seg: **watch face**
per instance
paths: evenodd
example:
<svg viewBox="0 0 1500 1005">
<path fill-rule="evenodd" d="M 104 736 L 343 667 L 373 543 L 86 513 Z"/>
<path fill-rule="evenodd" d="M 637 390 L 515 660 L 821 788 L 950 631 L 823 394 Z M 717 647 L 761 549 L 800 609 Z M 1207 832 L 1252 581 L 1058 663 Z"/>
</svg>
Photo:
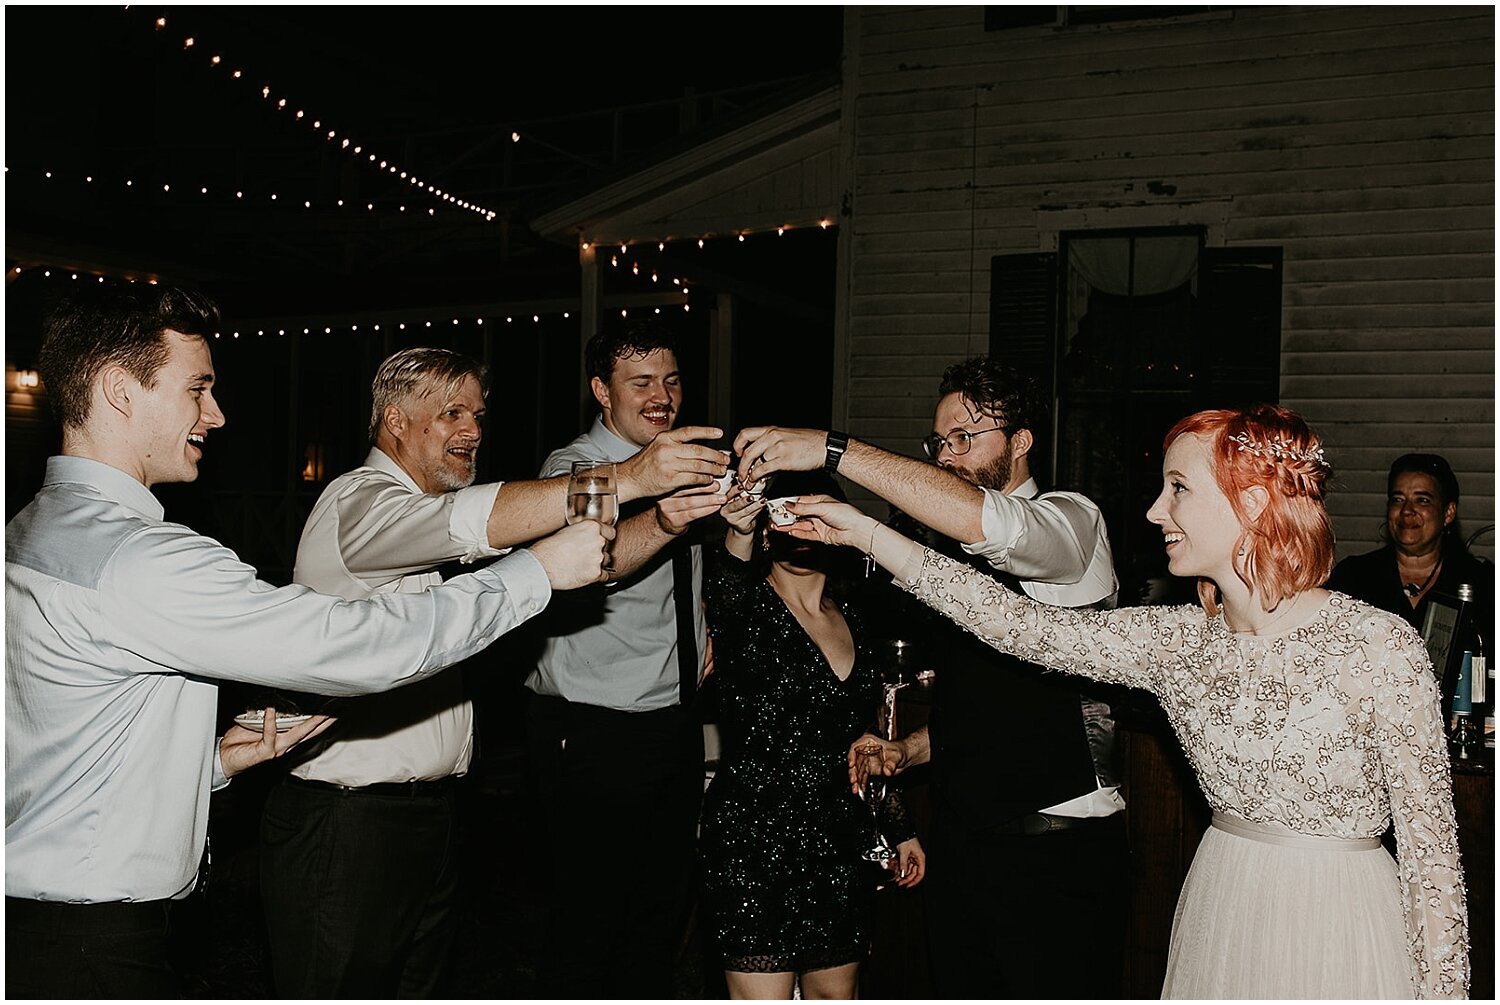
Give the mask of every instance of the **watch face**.
<svg viewBox="0 0 1500 1005">
<path fill-rule="evenodd" d="M 847 447 L 847 434 L 835 431 L 830 431 L 827 438 L 826 447 L 825 469 L 831 472 L 837 469 L 843 453 Z"/>
</svg>

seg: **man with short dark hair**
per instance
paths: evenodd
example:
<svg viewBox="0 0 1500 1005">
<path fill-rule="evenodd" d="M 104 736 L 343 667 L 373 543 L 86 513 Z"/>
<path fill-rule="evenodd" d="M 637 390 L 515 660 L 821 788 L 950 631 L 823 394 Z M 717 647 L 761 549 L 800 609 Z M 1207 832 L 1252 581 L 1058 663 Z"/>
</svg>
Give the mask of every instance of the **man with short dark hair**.
<svg viewBox="0 0 1500 1005">
<path fill-rule="evenodd" d="M 717 512 L 727 499 L 722 493 L 687 490 L 623 515 L 613 549 L 613 580 L 602 590 L 582 591 L 545 623 L 548 637 L 536 671 L 529 678 L 528 741 L 543 814 L 542 846 L 551 859 L 552 881 L 546 903 L 552 914 L 542 984 L 545 995 L 579 998 L 672 998 L 675 955 L 683 933 L 691 888 L 696 823 L 704 782 L 702 726 L 691 705 L 707 651 L 702 604 L 701 549 L 683 536 L 695 520 Z M 675 428 L 683 396 L 675 338 L 663 325 L 648 321 L 607 329 L 589 341 L 585 361 L 601 415 L 587 432 L 545 459 L 543 478 L 568 470 L 574 460 L 627 462 L 632 456 L 683 433 Z"/>
<path fill-rule="evenodd" d="M 13 997 L 177 997 L 166 948 L 169 907 L 192 892 L 204 850 L 210 789 L 327 727 L 320 716 L 280 734 L 271 709 L 259 734 L 236 726 L 214 742 L 218 678 L 348 696 L 414 683 L 468 656 L 544 608 L 553 592 L 598 581 L 608 533 L 593 525 L 574 526 L 490 567 L 422 594 L 349 602 L 296 586 L 277 588 L 261 581 L 230 550 L 164 518 L 151 486 L 194 479 L 210 433 L 226 421 L 213 396 L 215 374 L 205 337 L 218 323 L 217 307 L 201 296 L 164 286 L 117 283 L 71 297 L 49 319 L 38 365 L 63 425 L 62 454 L 49 459 L 43 488 L 6 527 L 6 991 Z"/>
<path fill-rule="evenodd" d="M 1079 692 L 1076 682 L 997 653 L 948 621 L 907 603 L 898 615 L 904 635 L 922 625 L 936 676 L 930 725 L 884 747 L 879 765 L 851 756 L 851 781 L 858 783 L 869 769 L 892 774 L 932 761 L 933 815 L 926 900 L 930 956 L 937 995 L 946 998 L 1093 998 L 1119 995 L 1126 862 L 1121 800 L 1110 753 L 1113 723 L 1108 705 Z M 1117 588 L 1105 525 L 1097 506 L 1077 492 L 1040 492 L 1030 473 L 1030 457 L 1049 422 L 1047 404 L 1034 380 L 990 358 L 978 357 L 950 366 L 943 375 L 931 433 L 922 443 L 933 464 L 891 453 L 836 432 L 759 427 L 743 430 L 736 441 L 742 477 L 759 478 L 779 471 L 826 467 L 876 493 L 921 524 L 928 543 L 1040 602 L 1066 607 L 1114 606 Z M 1078 946 L 1087 945 L 1087 961 L 1078 960 Z"/>
<path fill-rule="evenodd" d="M 474 751 L 474 715 L 459 673 L 449 673 L 396 693 L 369 696 L 340 708 L 340 723 L 312 758 L 301 761 L 267 799 L 262 822 L 262 885 L 278 994 L 289 997 L 434 997 L 453 938 L 459 874 L 457 781 L 469 771 Z M 564 526 L 566 478 L 474 484 L 489 378 L 488 367 L 473 358 L 441 348 L 413 347 L 397 351 L 379 366 L 372 383 L 371 448 L 363 465 L 331 481 L 303 527 L 293 580 L 350 600 L 383 594 L 420 592 L 441 583 L 440 565 L 488 559 Z M 716 428 L 696 427 L 653 445 L 619 466 L 618 489 L 623 502 L 653 497 L 683 486 L 706 484 L 722 467 L 722 455 L 689 439 L 722 434 Z"/>
</svg>

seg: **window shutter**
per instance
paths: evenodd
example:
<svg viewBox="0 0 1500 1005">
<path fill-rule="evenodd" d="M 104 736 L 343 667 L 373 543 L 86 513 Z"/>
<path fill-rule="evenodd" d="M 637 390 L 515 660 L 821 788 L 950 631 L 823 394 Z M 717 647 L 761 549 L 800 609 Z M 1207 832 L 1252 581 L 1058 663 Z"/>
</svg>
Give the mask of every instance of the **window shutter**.
<svg viewBox="0 0 1500 1005">
<path fill-rule="evenodd" d="M 1058 258 L 1057 253 L 1027 253 L 993 256 L 991 273 L 989 354 L 995 359 L 1037 377 L 1050 403 L 1055 400 L 1055 376 L 1057 352 Z M 1051 470 L 1050 460 L 1055 449 L 1054 429 L 1046 431 L 1046 445 L 1042 455 L 1031 457 L 1033 471 L 1043 485 L 1050 482 Z"/>
<path fill-rule="evenodd" d="M 1234 407 L 1260 402 L 1276 403 L 1279 399 L 1282 263 L 1281 247 L 1203 248 L 1200 259 L 1199 284 L 1199 347 L 1206 370 L 1200 403 L 1203 407 Z"/>
</svg>

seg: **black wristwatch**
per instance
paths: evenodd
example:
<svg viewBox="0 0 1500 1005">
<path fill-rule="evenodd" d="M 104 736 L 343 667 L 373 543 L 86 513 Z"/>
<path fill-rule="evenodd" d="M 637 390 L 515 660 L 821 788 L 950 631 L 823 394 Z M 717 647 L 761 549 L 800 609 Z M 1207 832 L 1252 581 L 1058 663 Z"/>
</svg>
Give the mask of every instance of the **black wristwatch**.
<svg viewBox="0 0 1500 1005">
<path fill-rule="evenodd" d="M 848 446 L 848 434 L 840 431 L 830 430 L 827 435 L 826 444 L 826 454 L 824 468 L 829 474 L 836 473 L 842 457 Z"/>
</svg>

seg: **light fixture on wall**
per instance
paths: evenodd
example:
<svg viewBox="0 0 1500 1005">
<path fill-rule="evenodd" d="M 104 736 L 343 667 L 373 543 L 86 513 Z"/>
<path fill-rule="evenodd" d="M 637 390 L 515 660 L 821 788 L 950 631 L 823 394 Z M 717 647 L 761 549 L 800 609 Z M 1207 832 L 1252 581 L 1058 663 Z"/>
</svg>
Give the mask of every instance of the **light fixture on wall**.
<svg viewBox="0 0 1500 1005">
<path fill-rule="evenodd" d="M 313 483 L 324 481 L 324 453 L 322 444 L 315 442 L 306 445 L 304 452 L 304 465 L 301 471 L 301 481 Z"/>
<path fill-rule="evenodd" d="M 37 389 L 40 385 L 40 380 L 38 372 L 32 369 L 18 369 L 16 373 L 15 382 L 17 389 L 29 391 Z"/>
</svg>

